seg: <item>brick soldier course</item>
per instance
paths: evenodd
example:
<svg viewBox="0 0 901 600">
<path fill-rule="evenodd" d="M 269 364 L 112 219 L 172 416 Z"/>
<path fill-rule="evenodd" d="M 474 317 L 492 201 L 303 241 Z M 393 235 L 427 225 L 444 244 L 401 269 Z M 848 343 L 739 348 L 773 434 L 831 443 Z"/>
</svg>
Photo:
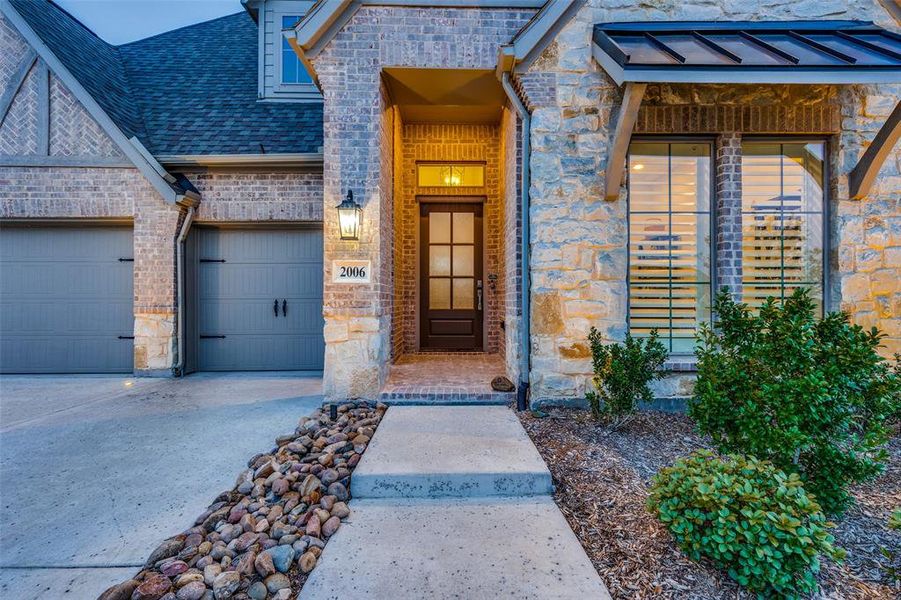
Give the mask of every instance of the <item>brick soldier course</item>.
<svg viewBox="0 0 901 600">
<path fill-rule="evenodd" d="M 246 12 L 116 48 L 101 41 L 53 3 L 34 0 L 3 0 L 0 40 L 0 218 L 11 223 L 122 221 L 134 230 L 134 372 L 169 377 L 179 363 L 177 238 L 189 213 L 199 226 L 322 226 L 323 234 L 324 391 L 327 399 L 379 398 L 393 364 L 418 349 L 418 196 L 476 196 L 485 198 L 485 351 L 498 356 L 501 374 L 519 383 L 523 325 L 522 218 L 529 218 L 529 387 L 532 404 L 580 402 L 590 382 L 591 364 L 585 334 L 594 325 L 611 339 L 622 339 L 629 327 L 628 189 L 614 201 L 604 200 L 611 141 L 624 93 L 593 56 L 592 30 L 595 24 L 625 21 L 765 21 L 861 19 L 896 32 L 900 28 L 878 0 L 664 4 L 639 8 L 603 1 L 531 3 L 472 3 L 465 7 L 384 6 L 367 1 L 343 13 L 308 47 L 299 46 L 321 92 L 321 101 L 270 99 L 258 85 L 257 68 L 276 68 L 258 41 L 272 2 L 249 0 Z M 714 234 L 710 248 L 717 283 L 740 297 L 742 276 L 742 141 L 766 136 L 826 139 L 828 246 L 824 296 L 829 308 L 848 310 L 855 322 L 884 331 L 886 355 L 901 351 L 901 150 L 892 148 L 865 198 L 850 199 L 849 175 L 899 102 L 900 84 L 774 84 L 654 83 L 648 84 L 631 133 L 640 136 L 693 136 L 713 142 Z M 422 122 L 409 118 L 384 74 L 391 69 L 497 70 L 498 60 L 549 19 L 553 22 L 524 65 L 507 73 L 508 82 L 529 114 L 529 173 L 523 173 L 522 121 L 510 99 L 497 103 L 497 121 L 476 123 L 463 117 Z M 486 165 L 485 188 L 417 188 L 416 164 L 423 161 L 477 161 Z M 680 398 L 692 393 L 692 357 L 673 355 L 674 374 L 656 384 L 659 398 Z M 336 206 L 350 189 L 363 208 L 362 230 L 358 241 L 339 240 Z M 352 285 L 333 282 L 333 260 L 369 260 L 371 281 Z M 194 87 L 168 95 L 172 72 Z M 529 214 L 521 213 L 522 184 L 528 174 Z"/>
</svg>

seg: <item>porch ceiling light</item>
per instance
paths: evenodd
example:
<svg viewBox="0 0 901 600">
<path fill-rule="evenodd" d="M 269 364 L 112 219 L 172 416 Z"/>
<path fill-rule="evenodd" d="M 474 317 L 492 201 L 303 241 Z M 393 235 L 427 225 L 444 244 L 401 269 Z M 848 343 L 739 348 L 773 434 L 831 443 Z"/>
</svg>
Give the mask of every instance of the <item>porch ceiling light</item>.
<svg viewBox="0 0 901 600">
<path fill-rule="evenodd" d="M 359 240 L 359 235 L 362 223 L 362 207 L 354 200 L 352 191 L 348 190 L 347 195 L 343 201 L 336 207 L 338 212 L 340 236 L 340 240 Z"/>
</svg>

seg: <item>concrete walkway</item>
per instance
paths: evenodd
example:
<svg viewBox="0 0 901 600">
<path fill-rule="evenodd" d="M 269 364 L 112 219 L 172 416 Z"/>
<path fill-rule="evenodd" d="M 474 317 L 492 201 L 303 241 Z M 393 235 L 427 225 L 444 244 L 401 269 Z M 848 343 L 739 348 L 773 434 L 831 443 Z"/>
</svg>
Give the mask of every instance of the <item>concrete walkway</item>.
<svg viewBox="0 0 901 600">
<path fill-rule="evenodd" d="M 501 406 L 390 407 L 352 478 L 352 515 L 328 543 L 317 566 L 301 591 L 300 600 L 410 598 L 500 598 L 609 599 L 609 593 L 552 498 L 551 475 L 512 410 Z"/>
<path fill-rule="evenodd" d="M 291 431 L 299 418 L 321 404 L 321 380 L 317 374 L 198 374 L 179 380 L 86 376 L 0 377 L 0 531 L 0 597 L 21 599 L 44 598 L 94 598 L 109 586 L 132 575 L 161 540 L 188 527 L 218 493 L 230 488 L 248 458 L 271 447 L 275 436 Z"/>
</svg>

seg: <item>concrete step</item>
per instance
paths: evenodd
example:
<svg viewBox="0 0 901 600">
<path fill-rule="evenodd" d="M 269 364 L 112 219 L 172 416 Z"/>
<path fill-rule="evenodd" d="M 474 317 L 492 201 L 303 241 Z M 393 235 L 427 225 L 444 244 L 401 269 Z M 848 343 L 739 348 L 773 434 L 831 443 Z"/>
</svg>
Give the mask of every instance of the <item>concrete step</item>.
<svg viewBox="0 0 901 600">
<path fill-rule="evenodd" d="M 391 406 L 387 412 L 350 481 L 353 498 L 448 498 L 502 496 L 527 496 L 553 493 L 553 487 L 550 472 L 511 409 L 498 406 Z"/>
<path fill-rule="evenodd" d="M 609 600 L 609 594 L 566 521 L 549 495 L 525 498 L 409 499 L 353 500 L 351 515 L 329 542 L 299 596 L 299 600 L 434 598 L 496 599 L 500 597 L 561 600 L 576 599 Z"/>
<path fill-rule="evenodd" d="M 507 406 L 515 402 L 516 398 L 515 392 L 478 392 L 436 389 L 436 391 L 426 392 L 383 391 L 379 397 L 380 401 L 390 406 L 439 406 L 448 405 L 452 406 L 489 405 L 496 405 Z"/>
</svg>

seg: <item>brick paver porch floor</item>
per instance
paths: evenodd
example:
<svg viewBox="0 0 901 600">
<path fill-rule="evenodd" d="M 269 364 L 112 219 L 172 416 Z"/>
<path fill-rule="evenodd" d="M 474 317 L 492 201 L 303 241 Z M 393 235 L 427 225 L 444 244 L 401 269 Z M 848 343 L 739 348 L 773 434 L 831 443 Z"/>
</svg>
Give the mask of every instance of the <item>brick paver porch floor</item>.
<svg viewBox="0 0 901 600">
<path fill-rule="evenodd" d="M 505 376 L 506 371 L 503 359 L 499 354 L 475 353 L 416 353 L 401 356 L 389 368 L 389 376 L 381 392 L 380 399 L 390 404 L 419 404 L 423 403 L 450 404 L 485 403 L 506 404 L 514 399 L 515 394 L 493 391 L 490 384 L 495 377 Z"/>
</svg>

